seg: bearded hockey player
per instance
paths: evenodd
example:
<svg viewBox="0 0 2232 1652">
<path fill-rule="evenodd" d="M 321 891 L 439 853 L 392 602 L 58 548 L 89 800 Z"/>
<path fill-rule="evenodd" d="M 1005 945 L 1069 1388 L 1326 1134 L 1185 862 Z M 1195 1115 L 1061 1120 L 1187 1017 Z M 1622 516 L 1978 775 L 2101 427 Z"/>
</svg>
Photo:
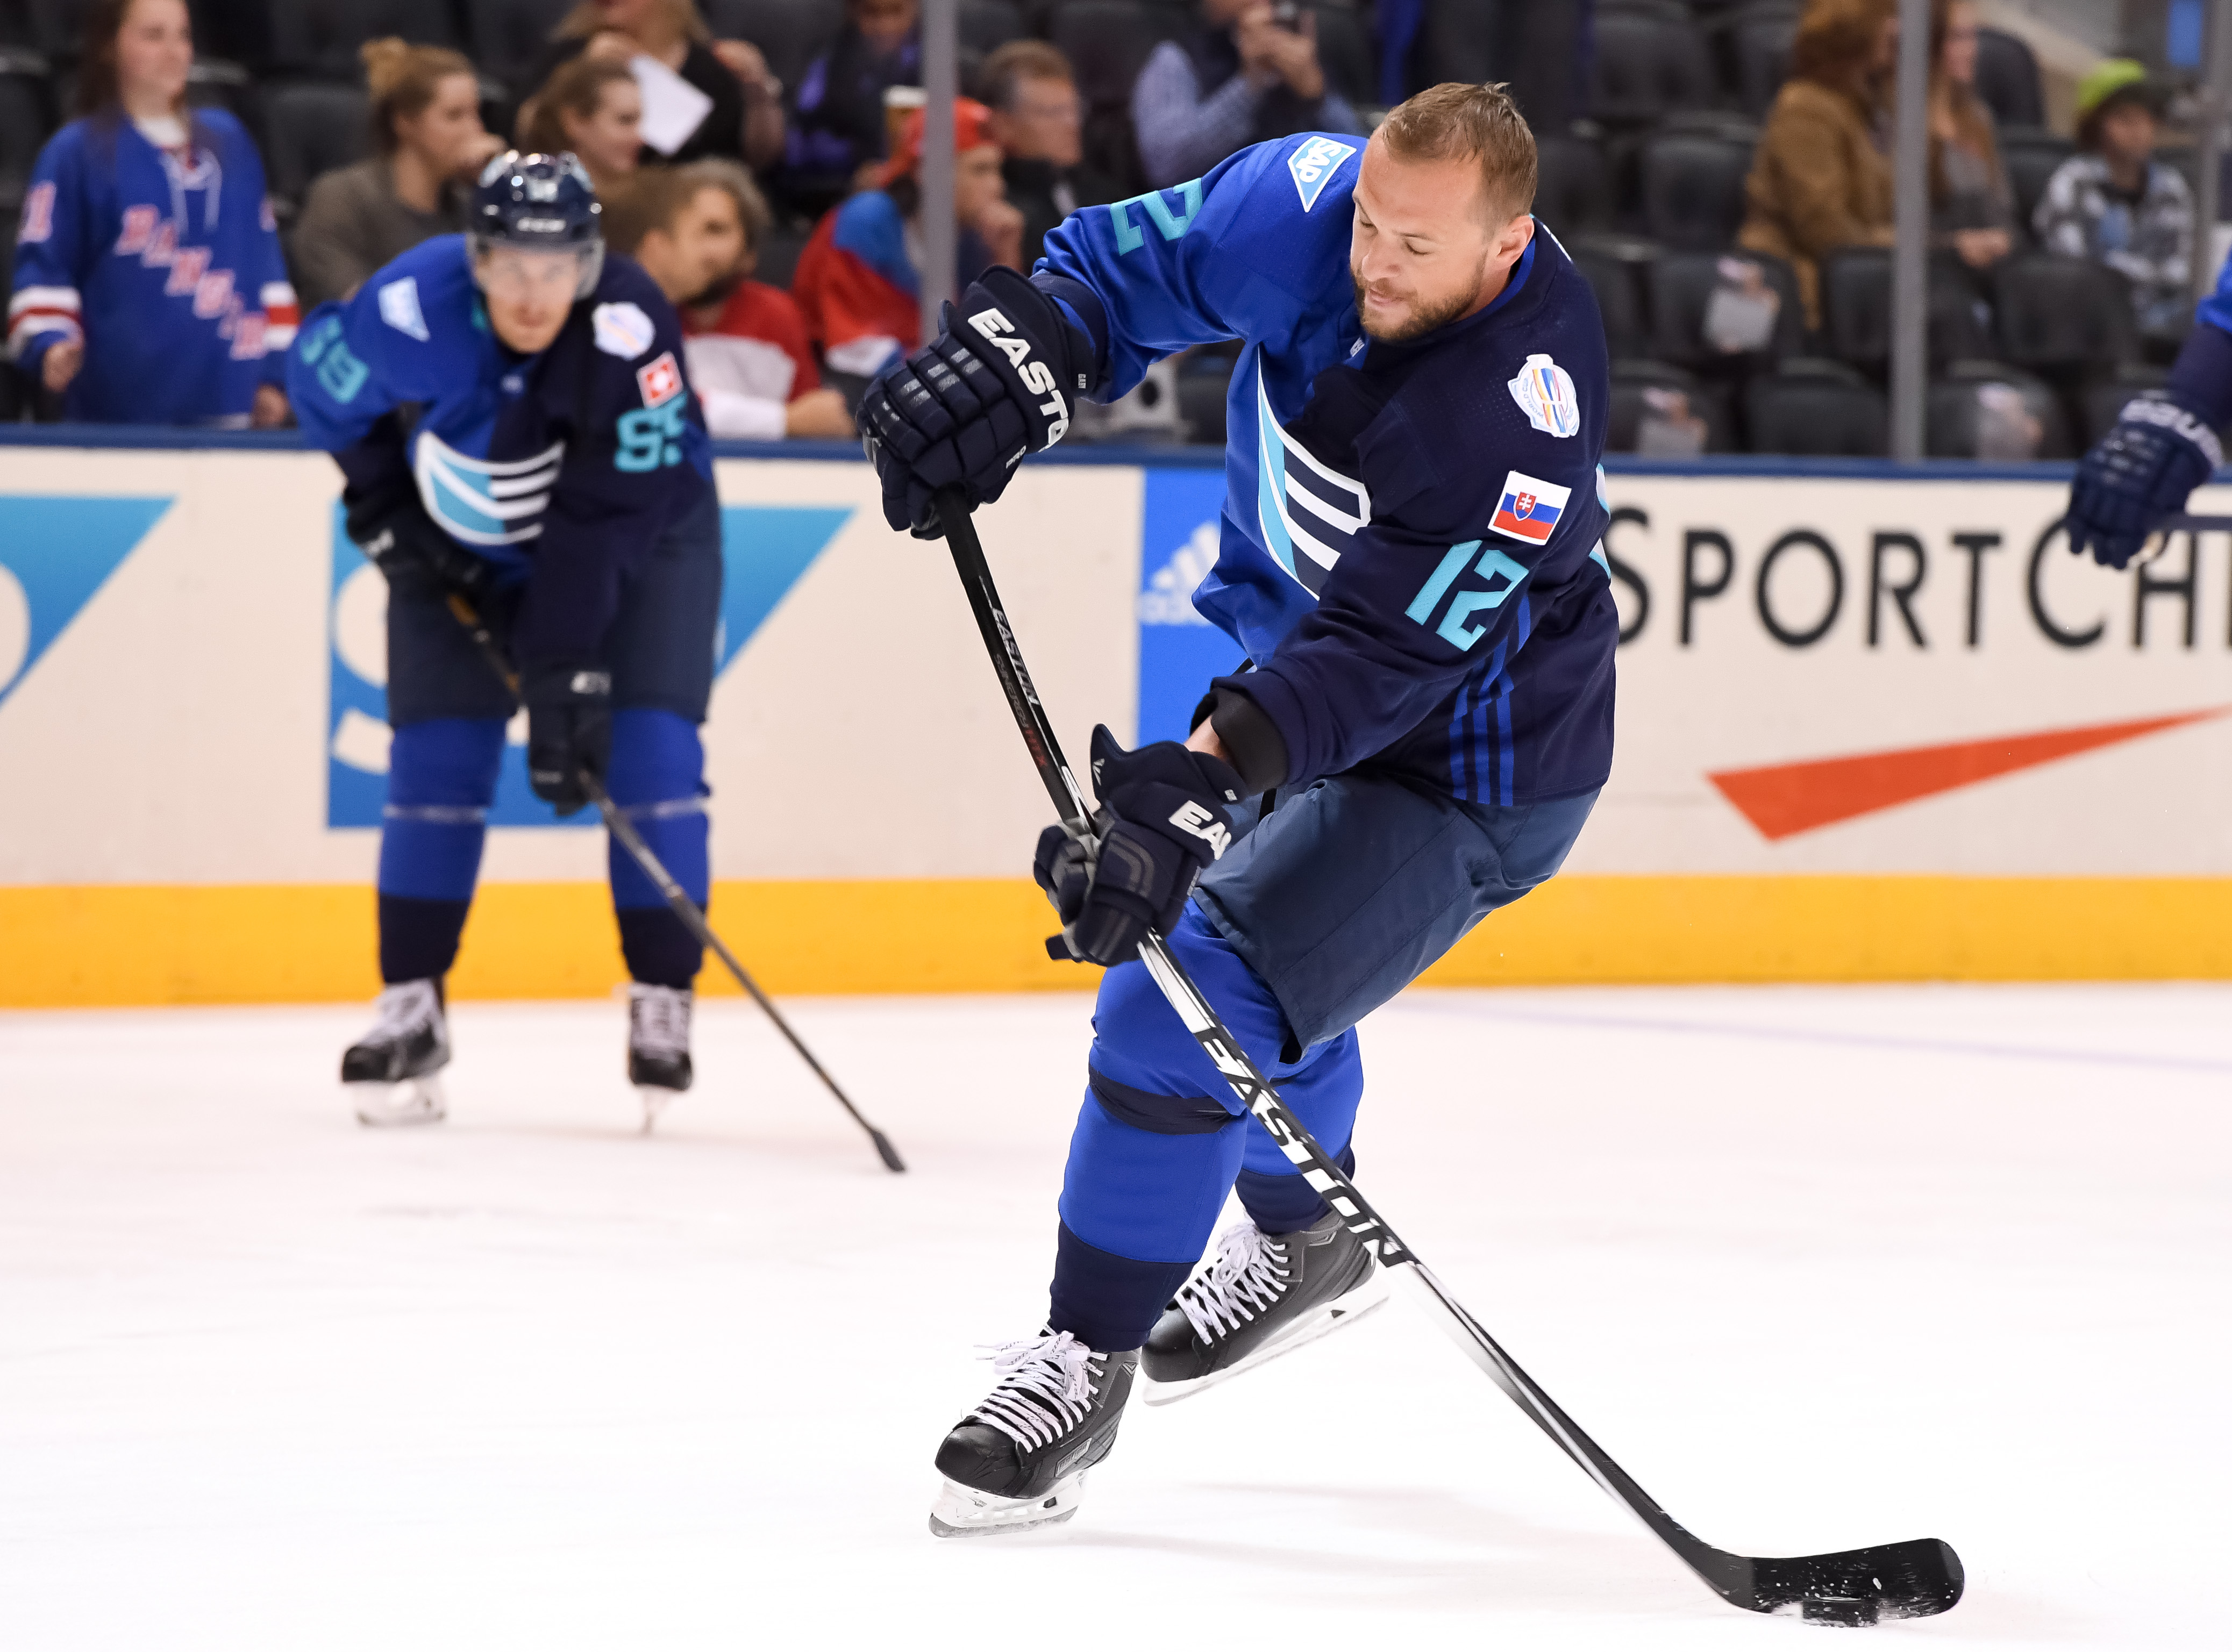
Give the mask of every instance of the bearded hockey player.
<svg viewBox="0 0 2232 1652">
<path fill-rule="evenodd" d="M 1012 1532 L 1074 1514 L 1087 1471 L 1109 1453 L 1136 1377 L 1152 1403 L 1217 1383 L 1354 1319 L 1378 1299 L 1375 1260 L 1249 1119 L 1135 956 L 1156 929 L 1307 1126 L 1345 1164 L 1363 1085 L 1355 1022 L 1398 992 L 1477 923 L 1557 871 L 1610 771 L 1617 615 L 1599 541 L 1606 517 L 1598 483 L 1609 393 L 1603 327 L 1588 287 L 1529 214 L 1537 171 L 1533 136 L 1502 87 L 1446 84 L 1410 100 L 1368 141 L 1314 133 L 1248 148 L 1194 183 L 1073 216 L 1029 280 L 994 270 L 949 315 L 944 335 L 872 386 L 862 412 L 892 526 L 935 537 L 934 494 L 957 487 L 973 507 L 997 499 L 1017 459 L 1060 438 L 1074 398 L 1122 395 L 1155 360 L 1192 345 L 1237 336 L 1220 560 L 1194 603 L 1243 645 L 1254 666 L 1210 684 L 1191 739 L 1128 751 L 1096 729 L 1097 858 L 1057 826 L 1041 837 L 1035 865 L 1075 953 L 1108 967 L 1062 1192 L 1046 1327 L 996 1355 L 996 1387 L 943 1441 L 938 1534 Z M 1248 1220 L 1203 1250 L 1235 1184 Z"/>
<path fill-rule="evenodd" d="M 701 908 L 709 887 L 702 748 L 722 576 L 719 518 L 705 431 L 685 372 L 678 318 L 650 277 L 628 260 L 605 258 L 598 201 L 574 157 L 507 154 L 490 162 L 474 193 L 468 233 L 423 242 L 370 277 L 352 299 L 314 313 L 290 367 L 290 389 L 308 439 L 334 455 L 344 474 L 347 532 L 387 578 L 388 713 L 393 733 L 378 879 L 381 993 L 376 1027 L 344 1055 L 342 1075 L 367 1124 L 429 1123 L 444 1116 L 438 1075 L 450 1058 L 443 985 L 468 916 L 514 696 L 449 607 L 461 595 L 489 621 L 516 671 L 527 715 L 528 771 L 535 793 L 567 815 L 585 806 L 581 772 L 594 774 Z M 700 946 L 618 844 L 610 846 L 611 886 L 632 987 L 628 1070 L 649 1114 L 690 1084 L 689 1024 Z"/>
</svg>

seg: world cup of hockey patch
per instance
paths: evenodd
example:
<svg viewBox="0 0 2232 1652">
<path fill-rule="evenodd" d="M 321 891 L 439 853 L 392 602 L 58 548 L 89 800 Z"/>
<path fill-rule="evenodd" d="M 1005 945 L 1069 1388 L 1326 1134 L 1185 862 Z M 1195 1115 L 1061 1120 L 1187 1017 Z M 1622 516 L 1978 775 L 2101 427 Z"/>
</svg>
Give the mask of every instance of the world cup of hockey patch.
<svg viewBox="0 0 2232 1652">
<path fill-rule="evenodd" d="M 645 407 L 659 408 L 680 393 L 684 387 L 683 377 L 672 353 L 669 350 L 636 371 L 636 376 Z"/>
<path fill-rule="evenodd" d="M 1510 393 L 1534 428 L 1554 437 L 1570 437 L 1580 432 L 1580 420 L 1576 389 L 1570 375 L 1547 353 L 1529 354 L 1520 373 L 1507 384 Z"/>
<path fill-rule="evenodd" d="M 642 354 L 656 339 L 656 327 L 643 308 L 631 302 L 613 302 L 598 305 L 592 314 L 594 340 L 600 351 L 628 360 Z"/>
<path fill-rule="evenodd" d="M 1547 545 L 1563 513 L 1572 490 L 1514 470 L 1508 473 L 1490 527 L 1494 532 L 1537 546 Z"/>
<path fill-rule="evenodd" d="M 1288 164 L 1305 213 L 1310 212 L 1325 185 L 1348 158 L 1357 153 L 1356 147 L 1317 136 L 1304 143 L 1290 156 Z"/>
</svg>

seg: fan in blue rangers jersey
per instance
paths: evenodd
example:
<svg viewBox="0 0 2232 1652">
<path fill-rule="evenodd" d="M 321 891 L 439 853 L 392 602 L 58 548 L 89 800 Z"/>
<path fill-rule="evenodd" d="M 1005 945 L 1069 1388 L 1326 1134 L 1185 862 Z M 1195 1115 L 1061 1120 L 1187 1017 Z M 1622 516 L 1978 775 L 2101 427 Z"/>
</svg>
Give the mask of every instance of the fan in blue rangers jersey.
<svg viewBox="0 0 2232 1652">
<path fill-rule="evenodd" d="M 217 109 L 131 120 L 114 105 L 62 127 L 41 150 L 25 194 L 17 233 L 8 328 L 9 353 L 29 377 L 62 392 L 66 418 L 114 423 L 237 425 L 282 423 L 287 409 L 276 392 L 297 319 L 257 152 L 236 118 Z M 175 64 L 181 90 L 191 46 L 183 48 Z"/>
<path fill-rule="evenodd" d="M 1084 1471 L 1108 1451 L 1136 1373 L 1153 1402 L 1182 1396 L 1353 1319 L 1379 1299 L 1374 1260 L 1255 1126 L 1135 957 L 1148 927 L 1158 929 L 1300 1118 L 1346 1163 L 1363 1083 L 1355 1027 L 1483 918 L 1554 873 L 1610 773 L 1617 617 L 1599 543 L 1608 373 L 1601 321 L 1586 283 L 1532 216 L 1534 139 L 1502 88 L 1445 84 L 1401 105 L 1369 143 L 1320 133 L 1249 148 L 1192 184 L 1072 216 L 1030 280 L 996 270 L 965 295 L 940 340 L 871 387 L 862 414 L 893 527 L 935 536 L 934 494 L 957 487 L 973 506 L 997 499 L 1017 459 L 1060 438 L 1074 395 L 1119 396 L 1160 356 L 1236 337 L 1220 559 L 1194 602 L 1247 648 L 1254 667 L 1213 683 L 1190 740 L 1125 751 L 1103 727 L 1092 742 L 1100 845 L 1096 860 L 1059 826 L 1041 837 L 1035 868 L 1076 953 L 1104 965 L 1085 1098 L 1065 1175 L 1047 1328 L 1001 1351 L 993 1393 L 948 1435 L 936 1458 L 946 1481 L 931 1522 L 941 1535 L 1015 1530 L 1074 1513 Z M 1200 1261 L 1224 1197 L 1235 1187 L 1249 1216 Z"/>
<path fill-rule="evenodd" d="M 306 437 L 334 455 L 344 474 L 347 531 L 388 579 L 388 715 L 393 731 L 379 875 L 381 994 L 378 1026 L 344 1057 L 343 1075 L 366 1124 L 425 1123 L 444 1113 L 437 1074 L 450 1057 L 442 988 L 468 914 L 514 696 L 451 611 L 457 594 L 488 619 L 516 670 L 528 718 L 528 770 L 535 792 L 567 815 L 587 801 L 581 772 L 595 774 L 701 908 L 709 892 L 702 747 L 722 579 L 719 518 L 705 431 L 685 371 L 679 321 L 656 284 L 633 262 L 605 257 L 598 202 L 574 157 L 507 154 L 490 161 L 474 192 L 469 233 L 423 242 L 371 276 L 351 300 L 313 313 L 291 365 L 290 385 Z M 690 1083 L 691 986 L 702 962 L 699 945 L 616 843 L 609 847 L 612 890 L 632 988 L 629 1071 L 651 1112 Z"/>
</svg>

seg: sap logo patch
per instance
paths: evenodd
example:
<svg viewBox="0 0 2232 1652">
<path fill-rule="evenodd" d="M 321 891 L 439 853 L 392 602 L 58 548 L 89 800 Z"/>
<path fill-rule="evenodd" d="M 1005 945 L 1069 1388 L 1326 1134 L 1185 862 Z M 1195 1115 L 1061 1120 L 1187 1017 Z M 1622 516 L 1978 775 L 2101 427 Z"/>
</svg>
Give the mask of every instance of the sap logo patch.
<svg viewBox="0 0 2232 1652">
<path fill-rule="evenodd" d="M 592 314 L 594 340 L 598 349 L 624 360 L 632 360 L 644 353 L 655 340 L 656 330 L 652 321 L 641 308 L 631 302 L 615 302 L 598 305 Z"/>
<path fill-rule="evenodd" d="M 385 323 L 419 342 L 430 341 L 430 333 L 424 317 L 415 279 L 408 276 L 382 285 L 377 291 L 378 309 Z"/>
<path fill-rule="evenodd" d="M 657 408 L 672 400 L 684 391 L 684 379 L 672 352 L 667 351 L 639 370 L 635 374 L 646 408 Z"/>
<path fill-rule="evenodd" d="M 1562 515 L 1572 491 L 1515 470 L 1509 472 L 1502 488 L 1500 502 L 1490 522 L 1491 530 L 1538 547 L 1547 543 Z"/>
<path fill-rule="evenodd" d="M 1569 374 L 1546 353 L 1529 354 L 1518 375 L 1507 384 L 1514 401 L 1527 416 L 1533 427 L 1554 437 L 1570 437 L 1580 432 L 1580 420 L 1576 388 Z"/>
<path fill-rule="evenodd" d="M 1346 159 L 1358 152 L 1354 146 L 1339 143 L 1327 138 L 1318 137 L 1309 139 L 1290 156 L 1288 164 L 1306 215 L 1311 210 L 1328 180 L 1337 172 Z"/>
</svg>

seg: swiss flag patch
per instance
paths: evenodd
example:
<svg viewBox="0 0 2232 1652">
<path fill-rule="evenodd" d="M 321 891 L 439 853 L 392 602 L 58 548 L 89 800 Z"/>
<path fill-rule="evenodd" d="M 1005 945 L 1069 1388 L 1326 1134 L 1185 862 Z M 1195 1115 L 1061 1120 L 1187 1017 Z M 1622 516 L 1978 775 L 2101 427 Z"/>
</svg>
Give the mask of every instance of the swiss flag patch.
<svg viewBox="0 0 2232 1652">
<path fill-rule="evenodd" d="M 645 406 L 656 408 L 672 399 L 684 391 L 684 379 L 672 352 L 668 350 L 637 371 L 635 374 Z"/>
</svg>

